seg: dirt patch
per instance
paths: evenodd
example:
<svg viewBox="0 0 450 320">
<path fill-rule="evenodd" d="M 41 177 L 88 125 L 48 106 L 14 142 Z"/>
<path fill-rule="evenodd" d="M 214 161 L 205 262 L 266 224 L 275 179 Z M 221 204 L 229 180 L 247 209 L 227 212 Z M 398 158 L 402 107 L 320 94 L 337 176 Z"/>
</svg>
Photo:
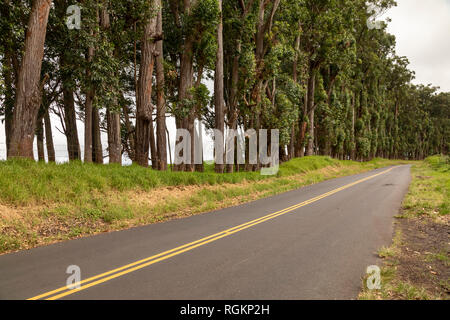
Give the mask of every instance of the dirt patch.
<svg viewBox="0 0 450 320">
<path fill-rule="evenodd" d="M 140 205 L 146 205 L 151 206 L 160 201 L 166 200 L 170 198 L 175 199 L 180 199 L 193 194 L 203 189 L 213 188 L 212 187 L 198 186 L 179 186 L 175 187 L 171 187 L 157 188 L 151 190 L 151 192 L 148 192 L 140 190 L 136 191 L 126 192 L 126 198 L 132 203 Z M 114 193 L 111 194 L 114 195 Z"/>
<path fill-rule="evenodd" d="M 21 217 L 21 215 L 17 209 L 13 207 L 8 207 L 1 204 L 0 205 L 0 219 L 7 219 L 5 220 L 14 219 L 20 219 Z"/>
<path fill-rule="evenodd" d="M 425 176 L 417 175 L 416 178 L 420 180 L 427 180 L 433 178 L 430 176 Z"/>
<path fill-rule="evenodd" d="M 439 296 L 444 299 L 450 299 L 450 293 L 450 217 L 446 216 L 438 222 L 428 217 L 420 217 L 412 219 L 398 219 L 396 222 L 396 228 L 401 231 L 402 237 L 402 241 L 399 246 L 400 252 L 395 258 L 397 263 L 397 273 L 401 280 L 408 282 L 425 289 L 435 296 Z"/>
</svg>

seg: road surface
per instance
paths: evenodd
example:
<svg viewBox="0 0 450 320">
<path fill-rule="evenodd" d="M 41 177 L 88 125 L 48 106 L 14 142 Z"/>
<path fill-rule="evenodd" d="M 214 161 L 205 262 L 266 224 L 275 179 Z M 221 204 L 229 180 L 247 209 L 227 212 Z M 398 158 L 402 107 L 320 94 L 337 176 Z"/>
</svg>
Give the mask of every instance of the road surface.
<svg viewBox="0 0 450 320">
<path fill-rule="evenodd" d="M 74 240 L 26 251 L 0 256 L 0 299 L 233 299 L 353 299 L 357 297 L 367 266 L 380 263 L 375 253 L 381 246 L 390 244 L 393 230 L 392 223 L 410 183 L 410 166 L 396 166 L 331 180 L 242 205 L 182 219 Z M 72 275 L 66 273 L 68 266 L 79 266 L 82 282 L 76 287 L 67 288 L 66 281 Z"/>
</svg>

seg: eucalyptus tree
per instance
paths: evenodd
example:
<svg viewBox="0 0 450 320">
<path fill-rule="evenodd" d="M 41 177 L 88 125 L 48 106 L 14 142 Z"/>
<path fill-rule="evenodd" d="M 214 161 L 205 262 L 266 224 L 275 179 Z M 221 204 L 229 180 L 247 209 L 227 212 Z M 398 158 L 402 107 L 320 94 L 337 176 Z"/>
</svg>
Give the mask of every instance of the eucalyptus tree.
<svg viewBox="0 0 450 320">
<path fill-rule="evenodd" d="M 153 121 L 153 107 L 152 100 L 153 74 L 155 62 L 156 42 L 163 36 L 157 34 L 157 25 L 158 15 L 155 6 L 155 1 L 152 1 L 150 9 L 151 13 L 145 25 L 143 37 L 141 43 L 141 59 L 139 71 L 139 77 L 136 98 L 137 111 L 136 112 L 136 153 L 135 155 L 137 163 L 142 166 L 148 166 L 149 156 L 148 158 L 151 136 L 151 132 L 154 128 L 150 125 Z M 154 154 L 155 147 L 152 145 L 152 154 Z"/>
<path fill-rule="evenodd" d="M 254 31 L 257 8 L 256 4 L 256 0 L 223 0 L 224 32 L 227 36 L 224 39 L 224 80 L 225 120 L 227 127 L 236 131 L 238 128 L 238 123 L 242 125 L 245 112 L 245 108 L 249 103 L 250 91 L 254 80 L 255 62 L 253 52 L 254 45 L 253 40 Z M 227 164 L 226 169 L 227 172 L 233 172 L 234 168 L 234 164 Z M 237 143 L 235 137 L 233 143 Z"/>
<path fill-rule="evenodd" d="M 166 110 L 165 87 L 163 41 L 162 39 L 156 43 L 157 58 L 156 59 L 156 73 L 157 91 L 156 106 L 157 110 L 156 115 L 156 122 L 157 126 L 156 131 L 157 157 L 158 158 L 157 169 L 164 171 L 167 170 L 167 151 L 166 146 L 167 142 L 166 133 Z M 156 5 L 158 8 L 158 13 L 156 30 L 157 34 L 163 34 L 163 24 L 162 5 L 161 0 L 156 0 Z"/>
<path fill-rule="evenodd" d="M 203 165 L 194 163 L 196 121 L 224 133 L 229 129 L 280 129 L 280 157 L 282 161 L 298 156 L 320 154 L 345 159 L 366 160 L 374 157 L 421 158 L 433 153 L 449 151 L 449 93 L 437 93 L 438 88 L 412 85 L 413 74 L 407 58 L 396 56 L 394 36 L 388 33 L 386 24 L 373 21 L 377 14 L 395 5 L 394 0 L 167 0 L 85 0 L 80 2 L 82 20 L 81 29 L 70 30 L 66 25 L 67 9 L 75 1 L 55 0 L 52 7 L 49 0 L 17 1 L 4 0 L 0 13 L 0 57 L 1 61 L 0 110 L 5 122 L 8 157 L 15 156 L 32 157 L 32 145 L 36 133 L 39 159 L 44 159 L 44 130 L 50 162 L 55 160 L 49 112 L 60 115 L 62 130 L 67 138 L 69 160 L 82 159 L 76 121 L 84 121 L 84 162 L 103 163 L 102 131 L 107 133 L 110 162 L 120 163 L 124 152 L 134 162 L 147 167 L 151 157 L 153 169 L 165 170 L 167 166 L 166 115 L 174 116 L 177 128 L 187 130 L 191 136 L 191 159 L 173 169 L 203 171 Z M 216 164 L 216 171 L 255 170 L 261 165 L 251 166 L 247 157 L 245 167 Z M 214 79 L 214 97 L 205 83 Z M 178 138 L 175 145 L 186 142 Z M 45 10 L 35 11 L 40 4 Z"/>
<path fill-rule="evenodd" d="M 41 79 L 41 69 L 44 52 L 44 48 L 48 18 L 49 13 L 51 6 L 51 0 L 35 0 L 33 2 L 26 33 L 24 48 L 24 53 L 21 62 L 16 83 L 16 90 L 15 103 L 12 118 L 12 125 L 10 143 L 10 147 L 8 151 L 8 158 L 19 157 L 33 158 L 33 143 L 35 132 L 37 115 L 39 110 L 42 98 L 42 90 L 46 79 Z"/>
<path fill-rule="evenodd" d="M 223 146 L 224 140 L 223 140 L 225 120 L 224 113 L 224 102 L 224 59 L 223 36 L 223 25 L 222 4 L 222 0 L 218 0 L 220 17 L 219 18 L 219 22 L 217 26 L 217 50 L 216 63 L 214 77 L 214 93 L 215 115 L 215 129 L 221 133 L 222 137 L 215 137 L 216 148 L 215 167 L 215 171 L 218 173 L 223 173 L 224 169 L 223 160 L 218 158 L 222 153 L 216 150 L 222 146 Z"/>
<path fill-rule="evenodd" d="M 1 103 L 0 108 L 0 115 L 5 116 L 2 120 L 5 125 L 6 149 L 8 155 L 10 146 L 14 105 L 15 101 L 16 87 L 25 38 L 25 31 L 31 8 L 27 2 L 23 1 L 15 1 L 5 0 L 0 7 L 0 40 L 1 71 L 2 79 L 0 82 Z"/>
<path fill-rule="evenodd" d="M 190 163 L 183 163 L 174 167 L 175 170 L 182 170 L 193 171 L 195 168 L 194 163 L 194 121 L 198 117 L 196 107 L 199 104 L 194 100 L 193 90 L 195 90 L 194 76 L 196 70 L 198 75 L 203 73 L 204 62 L 209 58 L 203 54 L 208 53 L 215 57 L 216 50 L 211 50 L 211 47 L 215 48 L 217 44 L 216 40 L 210 41 L 216 38 L 216 29 L 219 18 L 219 8 L 217 0 L 201 0 L 203 1 L 191 0 L 182 1 L 176 0 L 171 0 L 166 2 L 164 7 L 167 26 L 165 29 L 166 40 L 164 43 L 167 48 L 167 53 L 168 61 L 176 71 L 176 84 L 172 91 L 173 95 L 171 98 L 173 104 L 172 111 L 175 117 L 177 129 L 187 129 L 191 137 L 191 159 Z M 177 139 L 176 144 L 182 143 L 182 139 Z M 197 78 L 201 81 L 201 77 Z"/>
</svg>

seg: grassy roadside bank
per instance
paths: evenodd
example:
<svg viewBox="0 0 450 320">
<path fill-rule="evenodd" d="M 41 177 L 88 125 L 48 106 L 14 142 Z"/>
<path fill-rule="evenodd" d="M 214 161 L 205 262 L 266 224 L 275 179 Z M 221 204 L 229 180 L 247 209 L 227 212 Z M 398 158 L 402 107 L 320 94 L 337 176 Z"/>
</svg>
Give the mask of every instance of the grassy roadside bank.
<svg viewBox="0 0 450 320">
<path fill-rule="evenodd" d="M 450 244 L 449 240 L 450 228 L 450 157 L 433 156 L 415 164 L 412 169 L 412 181 L 409 191 L 404 200 L 400 214 L 396 218 L 394 239 L 390 247 L 380 249 L 378 255 L 384 260 L 381 269 L 381 290 L 367 290 L 365 278 L 363 282 L 364 290 L 359 294 L 359 299 L 450 299 Z"/>
<path fill-rule="evenodd" d="M 364 163 L 334 160 L 328 157 L 306 157 L 292 160 L 281 165 L 277 176 L 263 176 L 256 172 L 242 172 L 222 175 L 214 173 L 212 166 L 207 166 L 205 173 L 160 172 L 135 166 L 130 167 L 87 165 L 76 163 L 59 165 L 38 163 L 29 161 L 14 161 L 0 162 L 0 254 L 34 247 L 68 239 L 179 218 L 243 203 L 329 179 L 359 173 L 401 162 L 377 159 Z"/>
</svg>

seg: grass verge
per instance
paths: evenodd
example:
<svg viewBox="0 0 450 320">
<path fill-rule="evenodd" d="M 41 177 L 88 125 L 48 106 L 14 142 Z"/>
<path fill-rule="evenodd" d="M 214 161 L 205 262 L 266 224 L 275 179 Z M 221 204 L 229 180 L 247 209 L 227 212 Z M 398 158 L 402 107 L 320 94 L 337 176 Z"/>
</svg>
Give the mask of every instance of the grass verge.
<svg viewBox="0 0 450 320">
<path fill-rule="evenodd" d="M 123 229 L 192 215 L 235 205 L 291 190 L 328 179 L 354 174 L 400 163 L 396 161 L 377 159 L 363 163 L 348 161 L 341 161 L 319 156 L 294 159 L 281 165 L 277 176 L 263 176 L 256 172 L 241 172 L 229 174 L 217 174 L 213 172 L 213 167 L 209 165 L 204 173 L 168 172 L 160 172 L 135 166 L 123 167 L 112 165 L 99 166 L 91 164 L 73 163 L 60 165 L 39 163 L 21 160 L 0 162 L 0 254 L 29 248 L 98 233 Z"/>
<path fill-rule="evenodd" d="M 390 247 L 380 249 L 378 255 L 384 260 L 381 269 L 381 290 L 368 290 L 366 284 L 366 279 L 363 279 L 363 289 L 359 296 L 360 299 L 404 299 L 410 300 L 443 299 L 448 300 L 450 296 L 450 245 L 449 241 L 450 227 L 450 218 L 449 214 L 450 202 L 450 157 L 435 156 L 415 164 L 412 169 L 412 180 L 409 191 L 404 200 L 400 214 L 396 217 L 394 241 Z"/>
</svg>

